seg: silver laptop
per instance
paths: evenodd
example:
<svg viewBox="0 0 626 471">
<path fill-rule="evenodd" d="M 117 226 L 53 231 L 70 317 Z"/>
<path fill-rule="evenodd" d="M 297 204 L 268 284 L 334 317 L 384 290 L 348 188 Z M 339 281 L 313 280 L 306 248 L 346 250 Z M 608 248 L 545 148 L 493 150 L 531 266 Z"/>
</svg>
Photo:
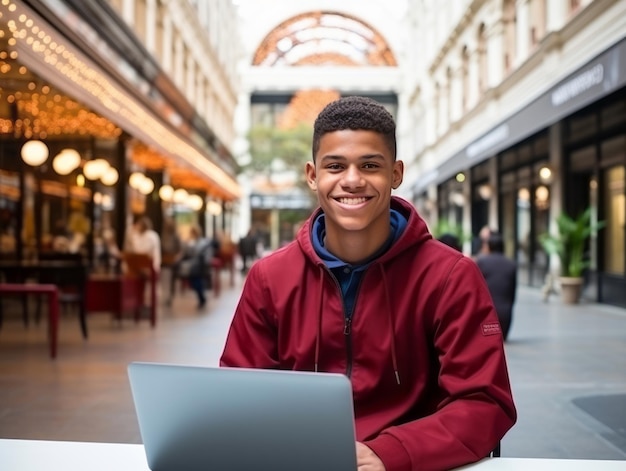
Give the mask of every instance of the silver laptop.
<svg viewBox="0 0 626 471">
<path fill-rule="evenodd" d="M 289 471 L 356 471 L 355 435 L 351 384 L 347 377 L 339 374 L 250 369 L 185 366 L 134 362 L 127 367 L 140 430 L 149 466 L 152 471 L 249 471 L 256 470 Z"/>
</svg>

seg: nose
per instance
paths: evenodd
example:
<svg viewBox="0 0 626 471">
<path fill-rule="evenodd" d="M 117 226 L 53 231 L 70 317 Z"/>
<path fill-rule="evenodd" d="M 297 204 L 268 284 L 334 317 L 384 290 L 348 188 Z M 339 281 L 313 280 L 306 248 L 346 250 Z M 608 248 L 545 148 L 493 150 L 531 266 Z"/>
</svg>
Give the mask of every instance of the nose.
<svg viewBox="0 0 626 471">
<path fill-rule="evenodd" d="M 357 166 L 351 165 L 346 169 L 342 181 L 342 185 L 347 188 L 358 188 L 364 185 L 364 180 L 360 171 Z"/>
</svg>

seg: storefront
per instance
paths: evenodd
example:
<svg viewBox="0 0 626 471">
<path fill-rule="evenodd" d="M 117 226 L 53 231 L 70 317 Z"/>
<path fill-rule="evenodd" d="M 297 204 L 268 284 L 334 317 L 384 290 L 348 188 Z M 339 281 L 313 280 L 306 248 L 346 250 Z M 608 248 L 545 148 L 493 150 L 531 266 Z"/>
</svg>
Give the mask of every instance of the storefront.
<svg viewBox="0 0 626 471">
<path fill-rule="evenodd" d="M 575 215 L 590 206 L 595 219 L 606 221 L 606 226 L 596 238 L 592 237 L 588 249 L 592 264 L 587 274 L 585 295 L 590 299 L 626 307 L 626 243 L 623 224 L 626 219 L 625 193 L 626 130 L 626 40 L 622 40 L 558 83 L 521 110 L 497 125 L 446 161 L 414 186 L 417 203 L 428 195 L 428 186 L 437 185 L 440 217 L 449 217 L 450 201 L 457 201 L 454 218 L 475 235 L 485 224 L 497 228 L 504 236 L 506 254 L 518 261 L 520 283 L 541 287 L 550 268 L 547 257 L 539 242 L 539 236 L 548 231 L 555 217 L 562 211 Z"/>
<path fill-rule="evenodd" d="M 236 178 L 237 164 L 221 143 L 112 9 L 103 2 L 38 2 L 5 2 L 0 10 L 0 214 L 0 251 L 7 257 L 30 258 L 51 248 L 57 235 L 70 233 L 81 238 L 81 250 L 92 262 L 104 235 L 113 231 L 118 246 L 122 246 L 126 226 L 133 214 L 144 213 L 150 216 L 158 230 L 164 215 L 175 211 L 192 213 L 208 231 L 223 230 L 231 217 L 222 210 L 232 210 L 241 193 Z"/>
</svg>

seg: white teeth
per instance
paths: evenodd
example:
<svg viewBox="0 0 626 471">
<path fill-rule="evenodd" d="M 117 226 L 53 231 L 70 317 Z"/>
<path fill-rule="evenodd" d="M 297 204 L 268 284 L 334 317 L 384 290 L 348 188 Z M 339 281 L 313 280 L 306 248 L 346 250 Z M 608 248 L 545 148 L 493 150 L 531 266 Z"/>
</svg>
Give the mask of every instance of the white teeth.
<svg viewBox="0 0 626 471">
<path fill-rule="evenodd" d="M 338 201 L 343 204 L 350 205 L 357 205 L 365 202 L 366 198 L 361 197 L 359 198 L 339 198 Z"/>
</svg>

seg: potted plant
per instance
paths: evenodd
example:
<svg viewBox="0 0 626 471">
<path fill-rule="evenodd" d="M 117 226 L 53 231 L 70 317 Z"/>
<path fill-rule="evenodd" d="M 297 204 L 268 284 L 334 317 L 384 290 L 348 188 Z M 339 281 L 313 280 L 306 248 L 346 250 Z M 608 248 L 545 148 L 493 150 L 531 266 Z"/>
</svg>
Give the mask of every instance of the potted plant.
<svg viewBox="0 0 626 471">
<path fill-rule="evenodd" d="M 544 234 L 540 235 L 540 241 L 545 251 L 551 255 L 557 255 L 560 260 L 560 275 L 561 293 L 563 302 L 570 304 L 577 303 L 581 295 L 583 281 L 582 272 L 591 264 L 586 249 L 586 243 L 588 238 L 604 226 L 604 222 L 593 222 L 591 218 L 591 208 L 587 208 L 584 212 L 574 218 L 566 213 L 562 213 L 556 218 L 557 228 L 557 234 Z"/>
</svg>

